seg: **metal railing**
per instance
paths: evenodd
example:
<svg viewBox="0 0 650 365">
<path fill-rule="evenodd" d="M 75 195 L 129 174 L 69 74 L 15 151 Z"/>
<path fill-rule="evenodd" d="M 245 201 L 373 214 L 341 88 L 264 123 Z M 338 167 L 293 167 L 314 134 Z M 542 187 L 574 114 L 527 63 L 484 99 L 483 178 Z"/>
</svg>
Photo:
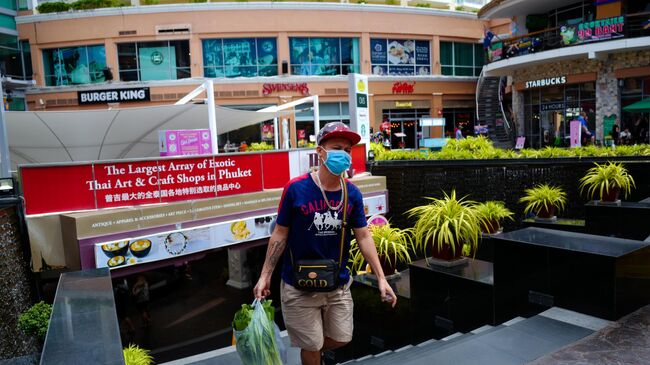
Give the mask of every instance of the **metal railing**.
<svg viewBox="0 0 650 365">
<path fill-rule="evenodd" d="M 587 42 L 580 42 L 573 44 L 561 33 L 564 26 L 560 26 L 526 34 L 512 38 L 495 40 L 492 41 L 492 45 L 487 51 L 487 58 L 489 63 L 494 62 L 509 58 L 550 50 L 569 47 L 591 43 L 604 42 L 617 39 L 650 36 L 650 27 L 648 27 L 650 16 L 650 12 L 623 15 L 624 21 L 623 31 L 620 36 L 599 40 L 591 40 Z"/>
</svg>

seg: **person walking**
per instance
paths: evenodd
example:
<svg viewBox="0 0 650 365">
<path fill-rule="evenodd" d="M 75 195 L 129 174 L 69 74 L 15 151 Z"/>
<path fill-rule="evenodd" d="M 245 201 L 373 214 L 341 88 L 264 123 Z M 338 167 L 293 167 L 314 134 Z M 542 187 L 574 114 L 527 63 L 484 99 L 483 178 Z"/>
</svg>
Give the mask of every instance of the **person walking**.
<svg viewBox="0 0 650 365">
<path fill-rule="evenodd" d="M 344 345 L 352 340 L 353 328 L 353 304 L 350 289 L 352 280 L 347 265 L 351 238 L 350 233 L 351 227 L 362 253 L 378 279 L 378 287 L 381 300 L 395 306 L 397 298 L 387 281 L 380 265 L 373 239 L 367 227 L 361 192 L 356 186 L 343 178 L 343 174 L 351 165 L 351 148 L 359 142 L 360 136 L 341 122 L 333 122 L 325 125 L 318 133 L 316 152 L 321 163 L 318 171 L 300 176 L 286 183 L 279 206 L 277 222 L 270 239 L 262 271 L 253 293 L 258 300 L 270 295 L 271 277 L 277 263 L 283 257 L 280 290 L 283 316 L 292 345 L 301 348 L 302 365 L 317 365 L 321 363 L 321 353 Z"/>
</svg>

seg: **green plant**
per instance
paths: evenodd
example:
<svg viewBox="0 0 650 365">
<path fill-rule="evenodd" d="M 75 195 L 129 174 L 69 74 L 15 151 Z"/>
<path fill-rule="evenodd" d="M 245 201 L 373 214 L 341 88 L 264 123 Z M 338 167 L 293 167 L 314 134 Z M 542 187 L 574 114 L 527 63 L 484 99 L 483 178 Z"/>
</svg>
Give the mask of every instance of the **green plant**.
<svg viewBox="0 0 650 365">
<path fill-rule="evenodd" d="M 157 5 L 161 2 L 158 0 L 145 0 L 143 1 L 145 5 Z M 198 2 L 200 1 L 195 1 Z"/>
<path fill-rule="evenodd" d="M 52 306 L 42 301 L 40 301 L 19 316 L 18 325 L 19 329 L 28 334 L 35 335 L 41 340 L 44 340 L 46 335 L 52 310 Z"/>
<path fill-rule="evenodd" d="M 419 3 L 415 5 L 416 7 L 425 8 L 431 8 L 431 5 L 427 3 L 423 4 L 421 3 Z"/>
<path fill-rule="evenodd" d="M 395 0 L 385 0 L 385 4 L 388 5 L 396 5 L 397 3 L 397 1 Z"/>
<path fill-rule="evenodd" d="M 556 207 L 559 211 L 564 208 L 566 204 L 566 193 L 561 188 L 544 184 L 540 184 L 532 188 L 525 190 L 526 195 L 519 200 L 520 203 L 527 203 L 524 212 L 526 214 L 532 211 L 539 216 L 541 211 L 543 216 L 545 212 L 549 212 Z"/>
<path fill-rule="evenodd" d="M 500 226 L 500 221 L 507 218 L 508 219 L 513 220 L 513 213 L 507 208 L 506 208 L 504 203 L 500 201 L 487 201 L 487 202 L 476 204 L 475 208 L 478 214 L 483 230 L 488 233 L 493 233 L 499 230 Z"/>
<path fill-rule="evenodd" d="M 444 198 L 440 199 L 434 198 L 427 198 L 431 203 L 410 209 L 405 213 L 411 218 L 416 218 L 417 220 L 413 228 L 413 235 L 415 239 L 415 246 L 420 249 L 426 254 L 427 248 L 431 245 L 434 251 L 449 258 L 457 257 L 464 244 L 470 245 L 470 252 L 475 253 L 478 247 L 478 242 L 481 231 L 479 215 L 474 207 L 475 203 L 464 198 L 457 199 L 455 189 L 450 195 L 444 194 Z M 452 255 L 445 254 L 447 251 Z"/>
<path fill-rule="evenodd" d="M 132 344 L 131 343 L 128 347 L 123 349 L 123 353 L 126 365 L 149 365 L 153 364 L 153 357 L 150 355 L 148 350 L 140 348 L 139 346 Z"/>
<path fill-rule="evenodd" d="M 455 9 L 457 11 L 463 11 L 463 6 L 456 6 Z"/>
<path fill-rule="evenodd" d="M 247 149 L 247 152 L 262 151 L 273 150 L 274 146 L 265 142 L 255 143 L 257 142 L 255 142 L 250 144 Z"/>
<path fill-rule="evenodd" d="M 392 228 L 388 225 L 371 225 L 369 229 L 372 237 L 383 268 L 390 268 L 394 271 L 397 265 L 401 263 L 411 263 L 411 258 L 410 252 L 413 250 L 413 243 L 409 229 L 404 230 L 397 228 Z M 351 243 L 350 256 L 352 260 L 352 266 L 351 268 L 353 272 L 363 270 L 365 266 L 365 260 L 355 238 Z M 393 272 L 383 272 L 388 276 Z"/>
<path fill-rule="evenodd" d="M 60 2 L 56 1 L 58 2 L 51 2 L 43 3 L 37 6 L 37 9 L 39 13 L 43 13 L 44 14 L 46 13 L 65 12 L 71 9 L 71 5 L 64 2 Z"/>
<path fill-rule="evenodd" d="M 580 188 L 582 193 L 586 187 L 589 196 L 592 197 L 598 192 L 601 199 L 612 191 L 622 190 L 626 197 L 633 187 L 635 187 L 635 183 L 632 177 L 622 163 L 615 163 L 609 162 L 600 166 L 597 162 L 595 167 L 591 168 L 584 177 L 580 179 Z"/>
</svg>

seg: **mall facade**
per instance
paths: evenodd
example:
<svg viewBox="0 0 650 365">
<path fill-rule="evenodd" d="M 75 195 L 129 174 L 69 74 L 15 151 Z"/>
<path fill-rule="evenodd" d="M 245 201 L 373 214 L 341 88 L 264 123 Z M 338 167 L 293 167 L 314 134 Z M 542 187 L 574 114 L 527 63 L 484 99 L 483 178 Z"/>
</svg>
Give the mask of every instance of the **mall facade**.
<svg viewBox="0 0 650 365">
<path fill-rule="evenodd" d="M 419 119 L 423 117 L 445 117 L 449 133 L 457 125 L 465 126 L 467 133 L 473 133 L 476 81 L 484 64 L 484 54 L 481 42 L 485 27 L 507 32 L 509 20 L 478 20 L 475 13 L 414 7 L 356 4 L 308 3 L 201 3 L 126 7 L 18 16 L 16 20 L 20 41 L 29 44 L 35 86 L 25 91 L 25 109 L 33 111 L 138 107 L 174 103 L 208 78 L 214 80 L 216 104 L 240 109 L 255 110 L 292 101 L 311 95 L 319 95 L 321 124 L 330 121 L 348 121 L 348 73 L 362 73 L 369 77 L 369 111 L 372 129 L 377 132 L 390 126 L 392 134 L 404 133 L 403 140 L 393 137 L 392 144 L 414 149 L 422 135 Z M 303 146 L 314 133 L 313 114 L 308 105 L 300 105 L 289 119 L 291 147 Z M 270 121 L 220 136 L 219 144 L 274 140 Z"/>
<path fill-rule="evenodd" d="M 623 143 L 648 142 L 648 113 L 631 113 L 623 110 L 627 106 L 650 96 L 650 1 L 623 0 L 537 1 L 493 0 L 479 11 L 480 19 L 510 18 L 512 22 L 510 34 L 501 34 L 496 30 L 491 33 L 495 36 L 484 44 L 489 47 L 487 64 L 484 71 L 485 77 L 508 77 L 508 91 L 510 95 L 507 116 L 514 121 L 518 135 L 526 137 L 526 146 L 537 148 L 547 146 L 567 146 L 571 121 L 576 119 L 579 113 L 586 112 L 589 130 L 595 131 L 597 140 L 606 141 L 615 123 L 622 130 L 628 129 L 633 137 Z"/>
</svg>

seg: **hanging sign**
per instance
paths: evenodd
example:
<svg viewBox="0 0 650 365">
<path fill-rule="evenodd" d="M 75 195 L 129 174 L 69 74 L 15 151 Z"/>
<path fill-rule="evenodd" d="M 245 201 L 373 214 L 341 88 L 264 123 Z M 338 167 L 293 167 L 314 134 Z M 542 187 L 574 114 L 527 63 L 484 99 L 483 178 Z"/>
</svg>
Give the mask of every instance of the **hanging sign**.
<svg viewBox="0 0 650 365">
<path fill-rule="evenodd" d="M 368 146 L 370 137 L 369 128 L 368 88 L 368 78 L 366 75 L 356 74 L 349 74 L 348 79 L 350 115 L 350 126 L 352 130 L 358 133 L 361 137 L 360 143 L 364 143 Z"/>
<path fill-rule="evenodd" d="M 563 25 L 560 29 L 560 34 L 562 38 L 562 45 L 573 45 L 613 39 L 624 37 L 624 33 L 625 17 L 621 16 L 616 17 L 586 22 L 573 25 Z"/>
<path fill-rule="evenodd" d="M 567 84 L 567 76 L 559 76 L 557 77 L 553 77 L 540 79 L 536 80 L 526 81 L 525 86 L 526 89 L 558 85 Z"/>
</svg>

